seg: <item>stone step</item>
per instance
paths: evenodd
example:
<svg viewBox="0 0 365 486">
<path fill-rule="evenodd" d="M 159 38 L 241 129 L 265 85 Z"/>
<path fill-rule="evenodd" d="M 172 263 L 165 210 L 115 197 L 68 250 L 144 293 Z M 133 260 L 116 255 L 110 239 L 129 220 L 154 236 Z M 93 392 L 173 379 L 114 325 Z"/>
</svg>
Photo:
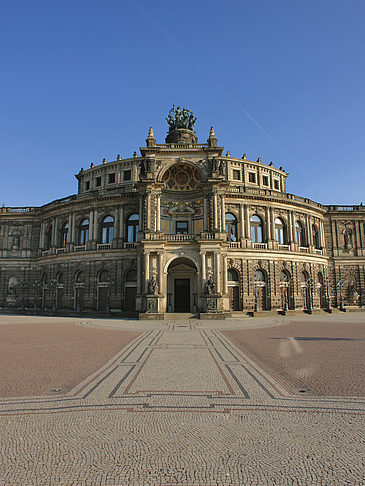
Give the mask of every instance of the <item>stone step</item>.
<svg viewBox="0 0 365 486">
<path fill-rule="evenodd" d="M 199 315 L 198 314 L 190 313 L 165 313 L 164 316 L 164 320 L 180 320 L 195 319 L 199 319 Z"/>
</svg>

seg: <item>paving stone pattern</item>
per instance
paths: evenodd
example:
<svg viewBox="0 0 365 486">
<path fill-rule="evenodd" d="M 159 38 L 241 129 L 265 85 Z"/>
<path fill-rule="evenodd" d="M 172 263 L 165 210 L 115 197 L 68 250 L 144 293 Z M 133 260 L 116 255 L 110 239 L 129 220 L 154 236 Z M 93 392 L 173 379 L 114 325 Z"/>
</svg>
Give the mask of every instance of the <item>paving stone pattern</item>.
<svg viewBox="0 0 365 486">
<path fill-rule="evenodd" d="M 210 322 L 205 321 L 140 323 L 96 321 L 82 322 L 85 326 L 133 329 L 144 332 L 104 366 L 68 393 L 53 397 L 45 396 L 1 399 L 0 404 L 0 486 L 168 485 L 361 485 L 365 484 L 365 397 L 326 397 L 300 396 L 289 391 L 228 340 L 220 331 L 227 328 L 238 329 L 285 325 L 288 320 L 253 320 Z"/>
</svg>

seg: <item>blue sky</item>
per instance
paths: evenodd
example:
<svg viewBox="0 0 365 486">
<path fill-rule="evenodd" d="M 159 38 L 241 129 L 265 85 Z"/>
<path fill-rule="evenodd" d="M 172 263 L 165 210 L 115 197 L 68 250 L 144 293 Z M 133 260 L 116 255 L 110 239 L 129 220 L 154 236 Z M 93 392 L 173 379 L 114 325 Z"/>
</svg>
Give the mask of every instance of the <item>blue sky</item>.
<svg viewBox="0 0 365 486">
<path fill-rule="evenodd" d="M 0 203 L 9 206 L 40 205 L 76 192 L 77 186 L 74 174 L 93 163 L 115 159 L 119 152 L 124 159 L 144 145 L 149 126 L 153 126 L 157 141 L 163 144 L 167 128 L 165 118 L 173 103 L 191 109 L 197 117 L 196 129 L 200 142 L 205 142 L 212 124 L 220 143 L 237 158 L 246 153 L 248 158 L 284 167 L 289 173 L 287 191 L 327 204 L 357 204 L 364 200 L 365 152 L 365 2 L 361 0 L 227 0 L 223 1 L 187 0 L 183 2 L 135 0 L 103 1 L 65 0 L 61 2 L 10 0 L 2 2 L 0 9 L 1 70 L 0 81 L 0 158 L 1 164 Z"/>
</svg>

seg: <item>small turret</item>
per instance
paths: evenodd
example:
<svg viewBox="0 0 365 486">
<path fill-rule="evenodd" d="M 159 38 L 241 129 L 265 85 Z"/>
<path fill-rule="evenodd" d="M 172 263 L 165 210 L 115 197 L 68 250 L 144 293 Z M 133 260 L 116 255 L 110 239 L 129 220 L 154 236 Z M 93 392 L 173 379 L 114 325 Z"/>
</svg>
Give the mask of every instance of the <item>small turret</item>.
<svg viewBox="0 0 365 486">
<path fill-rule="evenodd" d="M 210 128 L 209 137 L 207 141 L 209 147 L 216 147 L 217 145 L 218 140 L 215 135 L 214 128 L 212 127 Z"/>
<path fill-rule="evenodd" d="M 154 128 L 150 127 L 149 130 L 148 136 L 146 140 L 147 147 L 154 147 L 156 144 L 156 140 L 154 136 L 153 129 Z"/>
</svg>

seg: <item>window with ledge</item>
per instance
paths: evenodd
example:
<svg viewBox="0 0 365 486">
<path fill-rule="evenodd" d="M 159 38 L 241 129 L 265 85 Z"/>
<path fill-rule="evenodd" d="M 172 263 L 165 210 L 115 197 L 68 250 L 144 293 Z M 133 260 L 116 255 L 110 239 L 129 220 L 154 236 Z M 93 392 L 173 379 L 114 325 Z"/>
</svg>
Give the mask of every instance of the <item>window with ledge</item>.
<svg viewBox="0 0 365 486">
<path fill-rule="evenodd" d="M 241 180 L 241 174 L 240 170 L 234 169 L 233 170 L 233 179 L 236 180 Z"/>
<path fill-rule="evenodd" d="M 265 186 L 269 186 L 269 177 L 267 175 L 263 175 L 262 178 L 262 184 Z"/>
<path fill-rule="evenodd" d="M 188 221 L 176 221 L 176 234 L 188 234 Z"/>
<path fill-rule="evenodd" d="M 236 242 L 237 240 L 237 220 L 235 216 L 231 213 L 226 213 L 225 216 L 225 229 L 227 233 L 227 240 L 229 241 Z"/>
<path fill-rule="evenodd" d="M 97 176 L 99 177 L 96 177 L 95 181 L 95 185 L 96 187 L 100 187 L 101 185 L 101 176 Z"/>
<path fill-rule="evenodd" d="M 116 178 L 114 177 L 116 176 L 115 173 L 111 173 L 109 174 L 108 175 L 108 183 L 110 184 L 115 183 Z"/>
<path fill-rule="evenodd" d="M 297 244 L 301 247 L 303 247 L 305 246 L 304 229 L 302 225 L 299 221 L 297 221 L 295 226 L 296 232 L 296 240 Z"/>
<path fill-rule="evenodd" d="M 249 172 L 248 175 L 249 178 L 248 179 L 250 183 L 256 183 L 256 173 L 252 172 Z"/>
<path fill-rule="evenodd" d="M 107 216 L 102 220 L 101 227 L 101 241 L 104 245 L 105 244 L 111 243 L 113 239 L 114 221 L 113 217 L 109 216 Z"/>
<path fill-rule="evenodd" d="M 139 215 L 135 213 L 135 214 L 130 215 L 127 221 L 127 241 L 130 242 L 137 242 L 137 238 L 139 229 Z"/>
<path fill-rule="evenodd" d="M 130 181 L 131 179 L 131 170 L 127 170 L 123 171 L 123 181 Z"/>
<path fill-rule="evenodd" d="M 61 248 L 65 248 L 67 244 L 68 240 L 68 235 L 69 227 L 68 223 L 64 223 L 62 226 L 61 231 L 60 246 Z"/>
<path fill-rule="evenodd" d="M 286 244 L 286 235 L 285 226 L 281 219 L 280 218 L 276 218 L 275 221 L 275 230 L 276 240 L 280 246 L 281 245 Z"/>
<path fill-rule="evenodd" d="M 263 226 L 262 221 L 260 217 L 256 215 L 252 215 L 250 219 L 251 238 L 252 242 L 257 243 L 262 243 L 263 241 Z"/>
<path fill-rule="evenodd" d="M 90 181 L 85 181 L 85 189 L 86 191 L 90 189 Z"/>
<path fill-rule="evenodd" d="M 275 179 L 274 182 L 274 187 L 277 191 L 278 190 L 280 189 L 280 185 L 279 180 Z"/>
<path fill-rule="evenodd" d="M 89 238 L 89 220 L 90 219 L 86 218 L 82 220 L 79 227 L 79 243 L 80 245 L 84 245 L 88 242 Z"/>
</svg>

